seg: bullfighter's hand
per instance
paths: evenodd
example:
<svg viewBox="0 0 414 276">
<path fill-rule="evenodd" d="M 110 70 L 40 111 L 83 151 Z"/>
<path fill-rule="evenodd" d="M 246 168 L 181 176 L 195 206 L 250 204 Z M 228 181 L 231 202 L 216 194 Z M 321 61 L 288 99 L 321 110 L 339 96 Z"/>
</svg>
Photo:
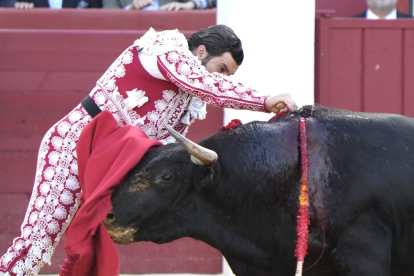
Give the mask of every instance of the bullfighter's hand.
<svg viewBox="0 0 414 276">
<path fill-rule="evenodd" d="M 177 11 L 183 9 L 183 10 L 187 10 L 194 9 L 194 3 L 191 1 L 189 1 L 184 3 L 176 2 L 171 2 L 161 6 L 159 9 L 162 10 L 173 11 Z"/>
<path fill-rule="evenodd" d="M 15 4 L 15 8 L 18 9 L 30 9 L 34 8 L 34 3 L 30 2 L 16 2 Z"/>
<path fill-rule="evenodd" d="M 129 8 L 130 10 L 133 9 L 140 9 L 145 8 L 145 7 L 154 5 L 154 3 L 152 1 L 148 0 L 133 0 Z"/>
<path fill-rule="evenodd" d="M 290 94 L 286 93 L 284 94 L 280 94 L 275 96 L 269 97 L 265 100 L 265 109 L 270 112 L 277 113 L 278 111 L 283 112 L 288 112 L 288 113 L 296 110 L 297 106 Z"/>
</svg>

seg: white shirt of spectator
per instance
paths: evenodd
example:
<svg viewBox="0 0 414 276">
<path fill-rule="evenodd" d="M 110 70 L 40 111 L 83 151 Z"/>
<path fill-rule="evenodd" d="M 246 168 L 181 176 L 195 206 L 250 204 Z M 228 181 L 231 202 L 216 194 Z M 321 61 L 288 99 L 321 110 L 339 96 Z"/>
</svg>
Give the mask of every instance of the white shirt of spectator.
<svg viewBox="0 0 414 276">
<path fill-rule="evenodd" d="M 368 8 L 366 15 L 366 19 L 369 19 L 376 20 L 381 18 L 375 14 L 369 9 Z M 387 15 L 384 19 L 389 20 L 397 19 L 397 11 L 395 8 L 392 12 Z"/>
<path fill-rule="evenodd" d="M 50 8 L 55 9 L 61 9 L 63 4 L 63 0 L 48 0 L 48 1 Z"/>
</svg>

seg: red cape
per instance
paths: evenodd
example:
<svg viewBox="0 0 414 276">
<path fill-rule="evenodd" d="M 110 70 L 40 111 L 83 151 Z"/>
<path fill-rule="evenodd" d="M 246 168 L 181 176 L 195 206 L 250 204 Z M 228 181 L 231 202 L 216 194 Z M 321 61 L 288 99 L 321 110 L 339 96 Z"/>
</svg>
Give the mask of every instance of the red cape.
<svg viewBox="0 0 414 276">
<path fill-rule="evenodd" d="M 103 111 L 90 122 L 81 133 L 77 146 L 79 182 L 82 188 L 81 205 L 69 227 L 66 234 L 65 250 L 68 256 L 61 271 L 60 276 L 118 276 L 120 266 L 118 253 L 102 222 L 112 208 L 111 195 L 114 190 L 125 178 L 130 170 L 140 161 L 142 157 L 150 148 L 162 145 L 158 140 L 152 140 L 139 128 L 131 126 L 118 126 L 114 117 L 107 111 Z"/>
</svg>

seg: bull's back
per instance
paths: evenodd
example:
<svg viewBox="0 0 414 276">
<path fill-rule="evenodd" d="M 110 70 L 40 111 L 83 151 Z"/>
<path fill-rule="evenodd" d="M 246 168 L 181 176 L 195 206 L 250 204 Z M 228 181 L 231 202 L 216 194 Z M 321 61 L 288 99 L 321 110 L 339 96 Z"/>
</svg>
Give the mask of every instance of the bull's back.
<svg viewBox="0 0 414 276">
<path fill-rule="evenodd" d="M 386 233 L 392 236 L 391 250 L 394 269 L 399 271 L 396 275 L 404 275 L 402 271 L 414 272 L 414 267 L 409 260 L 414 256 L 414 134 L 414 119 L 399 115 L 387 114 L 359 113 L 337 110 L 320 110 L 319 114 L 315 111 L 315 116 L 326 132 L 325 146 L 329 165 L 325 168 L 329 171 L 327 178 L 329 185 L 325 195 L 333 228 L 335 233 L 341 233 L 359 222 L 360 235 L 364 235 L 364 227 L 371 227 L 375 230 L 383 228 Z M 369 241 L 370 237 L 366 235 L 365 240 Z"/>
</svg>

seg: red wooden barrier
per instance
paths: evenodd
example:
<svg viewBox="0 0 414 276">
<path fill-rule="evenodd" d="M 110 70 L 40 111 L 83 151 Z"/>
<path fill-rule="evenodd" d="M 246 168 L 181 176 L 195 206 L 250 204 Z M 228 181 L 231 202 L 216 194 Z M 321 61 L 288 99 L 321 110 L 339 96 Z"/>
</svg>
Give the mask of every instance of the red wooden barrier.
<svg viewBox="0 0 414 276">
<path fill-rule="evenodd" d="M 38 145 L 47 129 L 71 110 L 90 92 L 97 80 L 121 52 L 138 38 L 154 23 L 159 30 L 179 27 L 187 36 L 200 28 L 215 24 L 215 10 L 177 13 L 139 12 L 95 10 L 80 11 L 74 10 L 45 10 L 21 11 L 10 9 L 0 9 L 0 102 L 2 106 L 0 113 L 0 254 L 3 254 L 12 241 L 20 232 L 20 225 L 23 219 L 29 199 L 34 179 Z M 157 245 L 150 243 L 138 243 L 126 246 L 118 246 L 120 252 L 122 273 L 199 273 L 212 274 L 221 272 L 221 254 L 216 250 L 201 242 L 187 238 L 164 245 Z M 222 109 L 209 106 L 207 120 L 193 124 L 187 136 L 196 141 L 217 131 L 222 125 Z M 53 266 L 43 268 L 42 273 L 58 273 L 65 257 L 62 240 L 52 260 Z"/>
<path fill-rule="evenodd" d="M 414 71 L 414 20 L 408 19 L 401 19 L 389 21 L 381 20 L 349 19 L 326 19 L 320 18 L 316 20 L 315 61 L 315 101 L 322 105 L 359 111 L 396 113 L 414 117 L 414 83 L 413 79 Z"/>
<path fill-rule="evenodd" d="M 0 28 L 7 29 L 59 29 L 66 30 L 70 29 L 109 30 L 147 30 L 151 27 L 157 30 L 163 30 L 174 29 L 194 31 L 216 24 L 216 9 L 200 10 L 184 10 L 176 12 L 166 11 L 150 11 L 132 10 L 128 11 L 113 9 L 73 9 L 51 10 L 47 8 L 38 8 L 30 10 L 6 9 L 0 9 Z"/>
</svg>

